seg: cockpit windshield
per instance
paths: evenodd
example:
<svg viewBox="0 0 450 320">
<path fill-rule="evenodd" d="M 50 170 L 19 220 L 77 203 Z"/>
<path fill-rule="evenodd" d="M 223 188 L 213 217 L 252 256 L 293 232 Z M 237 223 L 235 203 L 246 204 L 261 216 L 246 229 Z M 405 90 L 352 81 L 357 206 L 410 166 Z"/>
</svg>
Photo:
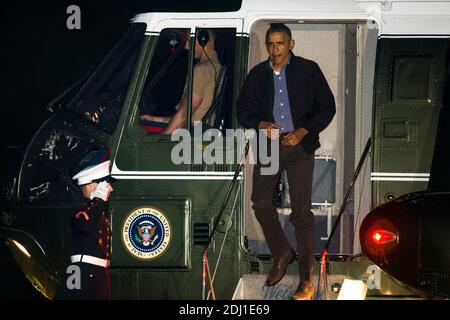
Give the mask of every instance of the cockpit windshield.
<svg viewBox="0 0 450 320">
<path fill-rule="evenodd" d="M 117 125 L 118 120 L 127 92 L 133 69 L 139 52 L 141 48 L 146 26 L 144 23 L 133 23 L 126 33 L 113 49 L 106 57 L 72 101 L 67 105 L 67 110 L 79 116 L 109 134 L 113 134 Z"/>
</svg>

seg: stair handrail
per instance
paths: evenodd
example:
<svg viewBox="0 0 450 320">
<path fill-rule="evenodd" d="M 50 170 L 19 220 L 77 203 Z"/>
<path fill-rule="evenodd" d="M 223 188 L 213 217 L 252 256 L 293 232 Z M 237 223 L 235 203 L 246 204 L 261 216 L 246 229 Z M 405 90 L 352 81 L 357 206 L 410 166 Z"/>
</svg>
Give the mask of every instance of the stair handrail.
<svg viewBox="0 0 450 320">
<path fill-rule="evenodd" d="M 206 300 L 206 277 L 209 272 L 208 280 L 211 292 L 213 292 L 213 281 L 210 276 L 208 258 L 208 249 L 215 234 L 217 230 L 218 225 L 224 212 L 232 191 L 239 175 L 245 162 L 246 157 L 248 153 L 250 143 L 248 139 L 245 146 L 244 153 L 236 169 L 231 183 L 228 189 L 220 210 L 211 232 L 208 238 L 207 244 L 205 246 L 203 250 L 202 257 L 203 268 L 202 275 L 202 300 Z M 226 239 L 224 236 L 224 241 Z"/>
<path fill-rule="evenodd" d="M 338 215 L 335 221 L 331 232 L 328 237 L 328 239 L 322 251 L 321 255 L 320 268 L 317 281 L 316 299 L 319 299 L 319 291 L 320 286 L 321 274 L 323 278 L 324 296 L 326 301 L 328 297 L 328 289 L 326 273 L 326 258 L 328 253 L 328 249 L 331 243 L 333 237 L 336 231 L 343 213 L 347 206 L 348 200 L 353 190 L 356 180 L 359 175 L 361 168 L 365 161 L 369 152 L 371 145 L 371 138 L 369 137 L 356 169 L 353 176 L 346 193 Z"/>
</svg>

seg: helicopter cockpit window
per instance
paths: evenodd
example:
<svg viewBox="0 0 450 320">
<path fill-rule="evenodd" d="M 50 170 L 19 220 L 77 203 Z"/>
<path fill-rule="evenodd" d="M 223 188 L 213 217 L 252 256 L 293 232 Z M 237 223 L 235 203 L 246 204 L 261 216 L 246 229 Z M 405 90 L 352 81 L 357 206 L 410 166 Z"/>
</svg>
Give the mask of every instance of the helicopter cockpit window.
<svg viewBox="0 0 450 320">
<path fill-rule="evenodd" d="M 149 133 L 155 133 L 170 134 L 179 128 L 185 127 L 189 99 L 191 99 L 191 122 L 195 125 L 201 122 L 204 128 L 212 128 L 225 129 L 228 125 L 231 114 L 232 79 L 231 78 L 234 59 L 235 29 L 229 28 L 200 29 L 196 30 L 194 45 L 189 40 L 190 29 L 175 29 L 171 28 L 161 31 L 139 104 L 139 125 Z M 192 83 L 187 75 L 189 63 L 194 63 Z M 192 55 L 195 61 L 189 62 L 189 50 L 193 50 Z"/>
<path fill-rule="evenodd" d="M 79 135 L 73 132 L 72 124 L 68 122 L 61 115 L 57 114 L 47 121 L 34 138 L 25 156 L 20 175 L 19 194 L 19 199 L 29 202 L 63 202 L 74 198 L 76 187 L 71 180 L 71 176 L 68 172 L 67 169 L 72 167 L 74 163 L 79 162 L 81 157 L 86 154 L 97 145 L 94 140 Z"/>
<path fill-rule="evenodd" d="M 131 25 L 127 32 L 106 57 L 97 69 L 68 106 L 68 110 L 75 113 L 96 126 L 108 134 L 114 133 L 127 92 L 133 69 L 135 65 L 137 57 L 142 46 L 146 25 L 141 23 L 136 23 Z"/>
<path fill-rule="evenodd" d="M 159 133 L 163 132 L 167 125 L 169 118 L 175 114 L 178 106 L 183 96 L 187 76 L 189 55 L 187 42 L 189 41 L 190 29 L 179 29 L 169 28 L 161 31 L 152 59 L 149 69 L 146 82 L 144 86 L 139 104 L 140 126 L 151 133 Z"/>
</svg>

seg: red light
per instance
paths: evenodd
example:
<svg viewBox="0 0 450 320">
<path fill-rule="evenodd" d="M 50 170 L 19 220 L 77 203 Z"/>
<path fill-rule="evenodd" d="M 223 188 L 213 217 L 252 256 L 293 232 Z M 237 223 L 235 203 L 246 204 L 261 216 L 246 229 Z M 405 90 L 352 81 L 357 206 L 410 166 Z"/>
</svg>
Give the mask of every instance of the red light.
<svg viewBox="0 0 450 320">
<path fill-rule="evenodd" d="M 386 230 L 382 230 L 381 229 L 373 231 L 372 236 L 373 241 L 378 245 L 382 245 L 390 243 L 394 241 L 396 241 L 397 237 L 396 234 Z"/>
<path fill-rule="evenodd" d="M 379 242 L 380 241 L 382 237 L 380 233 L 378 232 L 377 232 L 373 234 L 373 239 L 377 242 Z"/>
</svg>

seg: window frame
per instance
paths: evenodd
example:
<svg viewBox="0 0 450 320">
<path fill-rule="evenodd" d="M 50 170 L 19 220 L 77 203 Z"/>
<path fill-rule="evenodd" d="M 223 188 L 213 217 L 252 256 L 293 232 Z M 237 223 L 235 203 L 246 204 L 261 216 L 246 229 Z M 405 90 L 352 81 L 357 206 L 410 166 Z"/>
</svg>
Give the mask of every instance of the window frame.
<svg viewBox="0 0 450 320">
<path fill-rule="evenodd" d="M 161 31 L 168 28 L 179 29 L 190 29 L 189 42 L 190 48 L 195 48 L 195 38 L 197 29 L 206 28 L 234 28 L 237 36 L 242 33 L 243 19 L 206 19 L 202 20 L 194 19 L 167 19 L 155 24 L 153 30 L 147 29 L 146 36 L 144 42 L 146 46 L 143 50 L 144 52 L 142 58 L 144 60 L 142 66 L 141 76 L 134 98 L 132 109 L 131 116 L 128 120 L 128 125 L 126 130 L 134 140 L 144 144 L 157 142 L 166 143 L 170 143 L 172 135 L 158 134 L 148 134 L 144 129 L 139 126 L 139 102 L 146 80 L 148 71 L 151 64 Z M 193 74 L 193 68 L 194 50 L 189 50 L 187 82 L 187 89 L 189 93 L 188 98 L 188 111 L 184 128 L 188 130 L 192 133 L 192 125 L 190 120 L 192 115 L 192 96 Z"/>
</svg>

